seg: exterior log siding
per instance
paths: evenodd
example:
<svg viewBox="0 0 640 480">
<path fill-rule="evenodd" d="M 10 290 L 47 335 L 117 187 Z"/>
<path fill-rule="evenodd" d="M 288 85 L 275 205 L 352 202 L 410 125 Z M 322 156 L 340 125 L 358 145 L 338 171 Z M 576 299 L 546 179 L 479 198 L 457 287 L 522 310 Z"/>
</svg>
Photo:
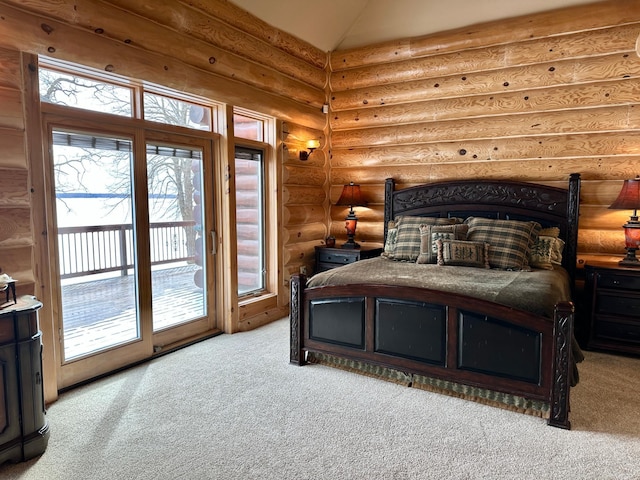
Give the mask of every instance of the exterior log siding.
<svg viewBox="0 0 640 480">
<path fill-rule="evenodd" d="M 630 213 L 607 209 L 618 194 L 622 181 L 640 174 L 640 59 L 635 50 L 640 31 L 640 3 L 623 0 L 604 2 L 491 23 L 428 36 L 330 53 L 330 127 L 331 131 L 330 190 L 332 202 L 337 200 L 342 184 L 352 181 L 361 184 L 369 200 L 369 208 L 357 208 L 359 241 L 379 244 L 382 240 L 383 181 L 387 177 L 395 177 L 402 187 L 424 182 L 460 178 L 508 178 L 563 186 L 571 172 L 581 172 L 583 181 L 579 241 L 579 260 L 624 254 L 624 237 L 621 227 Z M 330 232 L 345 237 L 343 221 L 346 209 L 332 206 Z"/>
</svg>

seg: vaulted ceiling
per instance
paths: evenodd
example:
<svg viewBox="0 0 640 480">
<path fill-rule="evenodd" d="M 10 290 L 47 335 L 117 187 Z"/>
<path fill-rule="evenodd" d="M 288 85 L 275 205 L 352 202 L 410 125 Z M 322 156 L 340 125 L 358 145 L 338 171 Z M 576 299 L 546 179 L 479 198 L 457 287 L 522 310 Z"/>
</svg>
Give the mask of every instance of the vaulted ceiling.
<svg viewBox="0 0 640 480">
<path fill-rule="evenodd" d="M 580 4 L 593 3 L 597 0 L 318 0 L 229 0 L 269 24 L 289 33 L 325 51 L 341 50 L 391 40 L 419 36 L 499 19 L 523 15 Z"/>
</svg>

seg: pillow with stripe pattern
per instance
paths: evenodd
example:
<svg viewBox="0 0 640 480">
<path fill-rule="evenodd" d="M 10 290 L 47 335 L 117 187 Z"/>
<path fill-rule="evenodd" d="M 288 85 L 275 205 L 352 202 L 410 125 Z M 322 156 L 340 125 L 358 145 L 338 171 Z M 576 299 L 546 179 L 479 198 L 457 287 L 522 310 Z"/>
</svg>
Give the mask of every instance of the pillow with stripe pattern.
<svg viewBox="0 0 640 480">
<path fill-rule="evenodd" d="M 459 222 L 454 218 L 427 217 L 411 216 L 399 216 L 396 218 L 397 232 L 397 238 L 395 251 L 389 254 L 389 258 L 400 261 L 408 261 L 415 262 L 420 253 L 421 238 L 419 229 L 420 225 L 451 225 Z"/>
<path fill-rule="evenodd" d="M 469 228 L 466 240 L 489 243 L 489 263 L 492 268 L 507 270 L 513 270 L 530 271 L 528 260 L 530 251 L 542 227 L 539 223 L 532 221 L 502 220 L 477 217 L 469 217 L 465 221 Z"/>
<path fill-rule="evenodd" d="M 438 239 L 461 240 L 466 240 L 468 228 L 467 224 L 441 225 L 423 225 L 419 227 L 421 238 L 420 252 L 415 263 L 422 264 L 433 264 L 437 263 L 437 247 L 436 242 Z"/>
</svg>

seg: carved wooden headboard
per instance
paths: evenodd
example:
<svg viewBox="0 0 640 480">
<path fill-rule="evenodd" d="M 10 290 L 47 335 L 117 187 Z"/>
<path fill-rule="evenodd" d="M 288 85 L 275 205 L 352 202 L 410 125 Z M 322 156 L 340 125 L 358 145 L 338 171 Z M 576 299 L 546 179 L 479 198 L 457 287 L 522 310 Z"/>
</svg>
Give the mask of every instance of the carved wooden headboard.
<svg viewBox="0 0 640 480">
<path fill-rule="evenodd" d="M 560 236 L 565 242 L 565 249 L 563 255 L 563 265 L 570 275 L 574 286 L 576 268 L 580 181 L 580 174 L 575 173 L 570 175 L 567 189 L 526 182 L 489 180 L 461 180 L 429 183 L 395 191 L 395 181 L 391 178 L 386 179 L 385 185 L 384 238 L 387 234 L 388 222 L 400 215 L 465 218 L 471 216 L 518 220 L 533 220 L 538 222 L 544 227 L 558 226 L 560 230 Z"/>
</svg>

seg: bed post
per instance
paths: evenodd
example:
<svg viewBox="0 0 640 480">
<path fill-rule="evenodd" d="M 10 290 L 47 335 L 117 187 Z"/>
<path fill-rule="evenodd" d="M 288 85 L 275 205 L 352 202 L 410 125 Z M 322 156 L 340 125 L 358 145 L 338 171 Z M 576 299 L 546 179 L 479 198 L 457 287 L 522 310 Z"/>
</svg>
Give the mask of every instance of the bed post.
<svg viewBox="0 0 640 480">
<path fill-rule="evenodd" d="M 301 274 L 294 274 L 290 280 L 290 363 L 301 365 L 305 365 L 304 357 L 304 353 L 301 346 L 303 335 L 303 317 L 304 307 L 302 302 L 303 294 L 303 290 L 306 285 L 306 276 Z"/>
<path fill-rule="evenodd" d="M 572 297 L 575 293 L 575 285 L 577 258 L 578 226 L 580 198 L 581 176 L 578 172 L 570 174 L 567 203 L 567 224 L 568 230 L 566 234 L 565 251 L 568 261 L 563 263 L 569 274 L 571 281 Z"/>
<path fill-rule="evenodd" d="M 550 407 L 549 425 L 567 429 L 572 428 L 569 420 L 570 372 L 572 361 L 572 348 L 574 309 L 572 302 L 562 302 L 556 306 L 554 314 L 554 325 L 553 372 Z"/>
<path fill-rule="evenodd" d="M 393 178 L 387 178 L 385 181 L 385 193 L 384 216 L 384 232 L 383 238 L 385 242 L 387 237 L 388 229 L 388 222 L 394 219 L 393 210 L 392 195 L 395 189 L 395 182 Z"/>
</svg>

